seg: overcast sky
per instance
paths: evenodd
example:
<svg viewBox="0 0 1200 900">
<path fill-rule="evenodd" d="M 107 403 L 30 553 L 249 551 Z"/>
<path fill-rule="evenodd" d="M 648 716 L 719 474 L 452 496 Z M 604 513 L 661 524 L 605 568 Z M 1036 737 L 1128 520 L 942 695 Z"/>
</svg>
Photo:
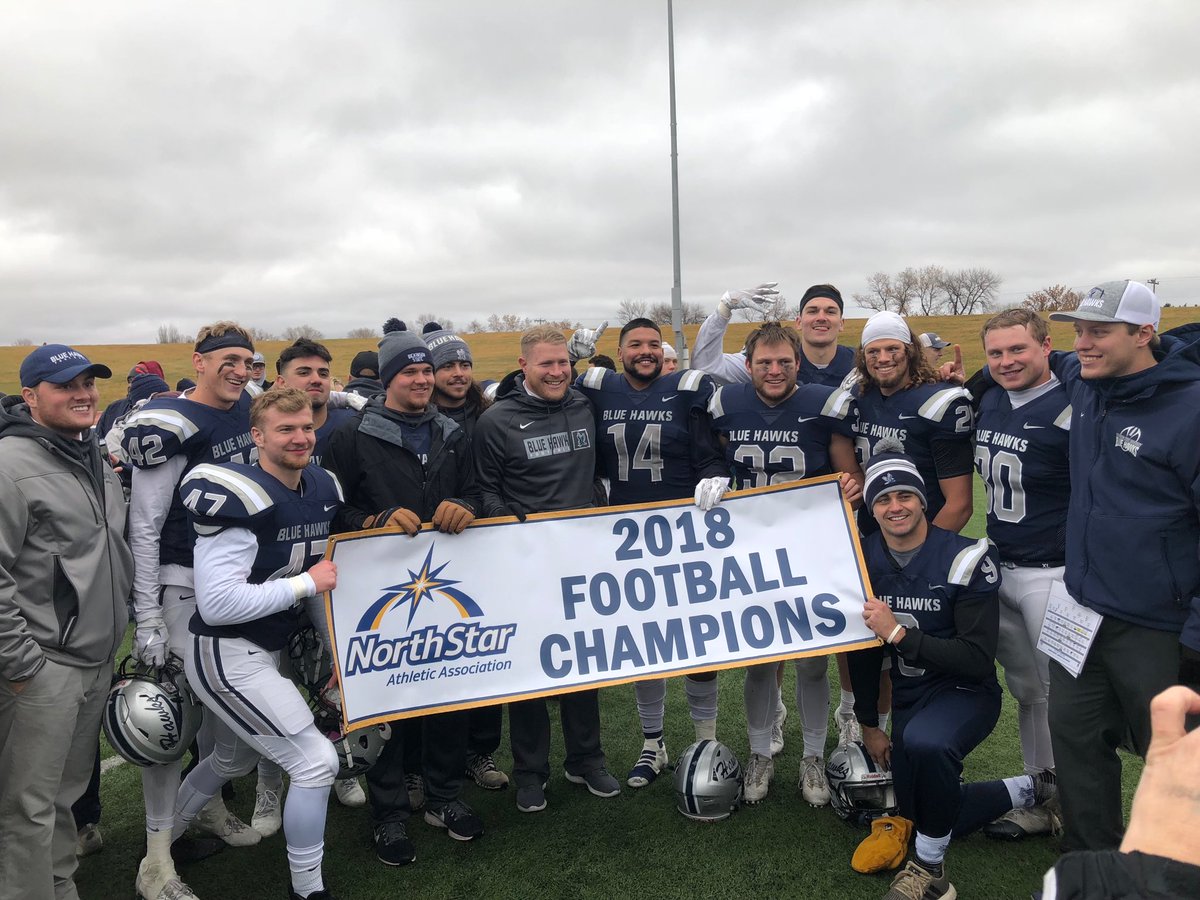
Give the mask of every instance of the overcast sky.
<svg viewBox="0 0 1200 900">
<path fill-rule="evenodd" d="M 19 338 L 86 343 L 151 341 L 164 321 L 188 331 L 225 316 L 273 331 L 304 321 L 335 338 L 356 327 L 433 311 L 461 326 L 495 312 L 589 321 L 613 315 L 622 298 L 669 299 L 672 280 L 666 17 L 665 0 L 426 2 L 37 2 L 0 0 L 0 344 Z M 1164 299 L 1200 300 L 1200 69 L 1195 58 L 1200 2 L 1029 2 L 678 2 L 675 13 L 683 298 L 711 307 L 724 289 L 774 280 L 795 300 L 811 282 L 833 281 L 849 298 L 872 273 L 928 264 L 991 267 L 1003 277 L 1002 302 L 1055 282 L 1081 287 L 1116 278 L 1159 278 Z"/>
</svg>

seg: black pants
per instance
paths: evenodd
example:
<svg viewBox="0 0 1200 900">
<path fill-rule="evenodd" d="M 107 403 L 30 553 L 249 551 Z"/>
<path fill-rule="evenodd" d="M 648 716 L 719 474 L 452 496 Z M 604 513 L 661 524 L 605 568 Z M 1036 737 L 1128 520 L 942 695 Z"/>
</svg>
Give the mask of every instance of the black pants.
<svg viewBox="0 0 1200 900">
<path fill-rule="evenodd" d="M 514 778 L 518 787 L 545 783 L 549 777 L 550 726 L 546 700 L 539 698 L 509 704 L 510 737 L 514 764 Z M 600 720 L 597 689 L 562 694 L 558 699 L 566 751 L 565 768 L 570 773 L 578 776 L 606 765 L 600 742 Z"/>
<path fill-rule="evenodd" d="M 459 711 L 421 717 L 418 725 L 411 724 L 411 720 L 403 722 L 401 728 L 394 728 L 392 738 L 385 746 L 377 763 L 365 776 L 374 825 L 389 821 L 406 821 L 411 813 L 405 781 L 405 752 L 409 734 L 419 733 L 421 744 L 421 764 L 424 777 L 427 803 L 434 806 L 459 799 L 464 773 L 464 763 L 466 752 L 467 714 Z"/>
<path fill-rule="evenodd" d="M 91 778 L 85 791 L 72 806 L 72 813 L 78 830 L 87 825 L 100 823 L 102 810 L 100 798 L 100 748 L 97 744 L 94 766 Z"/>
<path fill-rule="evenodd" d="M 964 836 L 1010 810 L 1013 803 L 1002 781 L 981 782 L 964 784 L 960 782 L 965 757 L 991 734 L 1002 708 L 999 685 L 994 682 L 975 687 L 947 685 L 940 687 L 911 706 L 896 706 L 894 710 L 891 759 L 894 784 L 900 815 L 913 820 L 918 831 L 929 837 Z"/>
<path fill-rule="evenodd" d="M 502 729 L 503 705 L 498 704 L 492 706 L 476 708 L 468 712 L 469 723 L 468 728 L 468 751 L 477 755 L 493 755 L 499 747 Z"/>
<path fill-rule="evenodd" d="M 1049 722 L 1064 823 L 1063 851 L 1118 849 L 1123 835 L 1121 765 L 1116 749 L 1129 738 L 1135 751 L 1144 758 L 1150 739 L 1149 703 L 1154 696 L 1177 681 L 1180 655 L 1179 634 L 1147 628 L 1106 616 L 1102 622 L 1078 679 L 1052 659 L 1050 666 Z"/>
</svg>

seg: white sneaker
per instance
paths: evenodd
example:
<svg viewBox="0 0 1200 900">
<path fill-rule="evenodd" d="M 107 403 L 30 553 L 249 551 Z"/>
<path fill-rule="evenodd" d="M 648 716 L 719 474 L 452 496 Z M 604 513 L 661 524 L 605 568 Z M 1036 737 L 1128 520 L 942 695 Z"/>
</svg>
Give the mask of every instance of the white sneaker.
<svg viewBox="0 0 1200 900">
<path fill-rule="evenodd" d="M 80 858 L 99 852 L 103 849 L 103 839 L 98 824 L 92 822 L 78 829 L 77 838 L 76 855 Z"/>
<path fill-rule="evenodd" d="M 856 742 L 861 741 L 862 737 L 861 727 L 856 718 L 853 711 L 843 712 L 839 706 L 836 717 L 839 736 L 838 745 L 842 746 Z"/>
<path fill-rule="evenodd" d="M 772 753 L 772 758 L 781 754 L 784 748 L 785 743 L 784 736 L 784 724 L 788 715 L 788 711 L 786 706 L 781 702 L 776 711 L 776 716 L 772 728 L 770 748 Z"/>
<path fill-rule="evenodd" d="M 262 835 L 258 831 L 243 822 L 227 809 L 219 793 L 199 813 L 192 823 L 199 832 L 220 838 L 227 845 L 236 847 L 251 846 L 260 842 Z"/>
<path fill-rule="evenodd" d="M 261 787 L 256 789 L 256 801 L 251 823 L 251 827 L 262 837 L 268 837 L 278 832 L 282 824 L 281 798 L 279 792 Z"/>
<path fill-rule="evenodd" d="M 814 807 L 820 807 L 830 804 L 830 795 L 822 759 L 816 755 L 806 757 L 802 760 L 800 778 L 800 788 L 804 800 Z"/>
<path fill-rule="evenodd" d="M 651 784 L 666 767 L 668 763 L 668 756 L 663 739 L 645 739 L 643 749 L 637 761 L 628 774 L 627 779 L 628 786 L 635 788 L 642 788 Z"/>
<path fill-rule="evenodd" d="M 766 799 L 774 772 L 774 760 L 752 752 L 744 778 L 744 789 L 743 798 L 745 803 L 749 805 L 756 804 Z"/>
<path fill-rule="evenodd" d="M 171 864 L 165 865 L 151 862 L 148 856 L 141 860 L 135 882 L 135 887 L 139 900 L 198 900 L 198 898 L 187 885 L 180 880 Z"/>
<path fill-rule="evenodd" d="M 359 808 L 365 806 L 367 801 L 366 795 L 357 778 L 336 779 L 334 786 L 334 791 L 340 804 L 349 808 Z"/>
</svg>

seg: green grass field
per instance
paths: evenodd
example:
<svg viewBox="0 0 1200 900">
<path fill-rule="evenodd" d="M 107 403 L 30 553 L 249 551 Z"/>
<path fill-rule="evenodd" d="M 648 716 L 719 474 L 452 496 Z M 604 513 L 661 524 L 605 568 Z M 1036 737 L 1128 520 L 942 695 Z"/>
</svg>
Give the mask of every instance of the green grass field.
<svg viewBox="0 0 1200 900">
<path fill-rule="evenodd" d="M 866 832 L 840 822 L 829 808 L 813 810 L 800 799 L 796 784 L 803 740 L 794 702 L 794 681 L 790 670 L 784 684 L 792 714 L 786 725 L 787 748 L 777 760 L 776 779 L 767 803 L 743 810 L 726 822 L 705 826 L 686 820 L 675 811 L 670 778 L 611 800 L 597 800 L 561 776 L 562 742 L 555 728 L 548 811 L 533 816 L 517 813 L 512 791 L 488 793 L 469 785 L 466 798 L 484 817 L 488 833 L 480 841 L 459 845 L 415 816 L 409 830 L 419 852 L 416 865 L 390 870 L 375 861 L 366 811 L 344 809 L 332 800 L 326 835 L 326 879 L 341 900 L 364 900 L 401 894 L 431 898 L 494 897 L 730 897 L 877 898 L 886 891 L 889 877 L 856 875 L 849 867 L 850 854 Z M 144 837 L 139 771 L 121 764 L 102 777 L 104 852 L 82 860 L 77 880 L 83 898 L 129 897 Z M 1014 845 L 998 844 L 977 835 L 952 845 L 947 868 L 961 895 L 970 898 L 1025 898 L 1057 855 L 1055 840 L 1037 839 Z M 287 872 L 283 837 L 281 833 L 253 848 L 227 851 L 182 872 L 201 898 L 286 896 Z M 641 737 L 631 685 L 605 689 L 601 695 L 604 742 L 611 770 L 621 779 L 640 751 Z M 171 383 L 190 371 L 190 347 L 183 345 L 81 347 L 92 359 L 110 364 L 117 377 L 101 386 L 104 403 L 124 393 L 124 373 L 140 359 L 159 359 Z M 967 759 L 966 778 L 977 781 L 1021 772 L 1014 703 L 1006 693 L 1002 716 L 994 734 Z M 748 755 L 740 671 L 721 674 L 719 735 L 744 762 Z M 497 378 L 515 366 L 518 338 L 510 333 L 471 336 L 477 378 Z M 977 335 L 984 316 L 911 320 L 916 331 L 933 330 L 962 345 L 969 372 L 983 362 Z M 682 687 L 676 681 L 668 692 L 667 744 L 674 758 L 693 738 Z M 17 388 L 17 369 L 28 348 L 0 347 L 0 390 L 11 392 Z M 357 350 L 373 347 L 372 341 L 329 340 L 339 374 Z M 253 807 L 254 775 L 239 781 L 234 809 L 248 821 Z M 976 481 L 975 516 L 964 533 L 982 536 L 982 486 Z M 1139 760 L 1127 759 L 1125 782 L 1127 803 L 1142 767 Z M 734 324 L 726 336 L 726 350 L 737 349 L 751 325 Z M 1163 328 L 1189 320 L 1191 310 L 1169 310 Z M 863 320 L 850 320 L 842 341 L 853 344 Z M 1069 347 L 1069 328 L 1054 326 L 1055 346 Z M 617 334 L 612 329 L 601 342 L 600 351 L 614 354 Z M 497 760 L 504 769 L 512 768 L 505 734 Z M 271 361 L 284 344 L 275 342 L 261 347 Z"/>
<path fill-rule="evenodd" d="M 484 817 L 488 833 L 478 842 L 459 845 L 415 815 L 409 830 L 419 857 L 413 866 L 390 870 L 375 861 L 366 811 L 345 809 L 331 799 L 326 836 L 326 875 L 340 900 L 368 900 L 400 894 L 423 897 L 604 898 L 649 895 L 666 898 L 729 897 L 876 898 L 886 891 L 889 877 L 859 875 L 848 867 L 852 852 L 866 831 L 841 822 L 829 808 L 811 809 L 796 790 L 803 735 L 794 704 L 794 680 L 790 668 L 784 685 L 791 714 L 786 725 L 786 750 L 776 761 L 776 778 L 767 801 L 712 826 L 690 822 L 675 811 L 670 778 L 606 801 L 594 798 L 562 777 L 562 743 L 555 727 L 547 811 L 533 815 L 517 813 L 513 791 L 485 792 L 469 784 L 465 797 Z M 82 860 L 77 880 L 83 898 L 129 897 L 143 839 L 143 816 L 139 770 L 121 764 L 102 776 L 104 852 Z M 1028 898 L 1057 854 L 1056 841 L 1045 837 L 1009 846 L 976 835 L 952 845 L 947 868 L 962 897 L 973 898 Z M 233 849 L 183 870 L 185 878 L 201 898 L 285 896 L 287 877 L 284 839 L 280 833 L 249 849 Z M 601 692 L 604 743 L 612 772 L 622 777 L 639 752 L 641 740 L 632 687 L 624 684 Z M 967 759 L 965 778 L 977 781 L 1021 772 L 1014 703 L 1006 692 L 1001 720 L 991 737 Z M 748 755 L 740 671 L 721 674 L 719 735 L 745 763 Z M 668 691 L 667 743 L 673 757 L 693 739 L 681 683 L 674 681 Z M 248 822 L 254 802 L 254 775 L 239 780 L 234 809 Z M 1127 803 L 1142 767 L 1139 760 L 1126 757 L 1125 783 Z M 963 533 L 982 535 L 982 486 L 976 483 L 976 515 Z M 505 734 L 497 761 L 507 771 L 512 766 Z"/>
</svg>

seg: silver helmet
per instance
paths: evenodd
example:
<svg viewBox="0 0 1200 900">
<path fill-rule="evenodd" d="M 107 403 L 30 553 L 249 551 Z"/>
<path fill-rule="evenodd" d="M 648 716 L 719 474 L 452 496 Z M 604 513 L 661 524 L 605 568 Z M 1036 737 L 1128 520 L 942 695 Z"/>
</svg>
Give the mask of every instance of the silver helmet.
<svg viewBox="0 0 1200 900">
<path fill-rule="evenodd" d="M 144 767 L 169 763 L 180 760 L 195 738 L 201 722 L 202 709 L 187 687 L 178 658 L 172 655 L 162 668 L 134 666 L 130 657 L 123 660 L 108 695 L 102 718 L 102 726 L 107 739 L 116 752 L 129 762 Z"/>
<path fill-rule="evenodd" d="M 895 814 L 897 807 L 892 774 L 877 765 L 861 742 L 853 742 L 839 746 L 830 756 L 826 764 L 826 774 L 831 796 L 831 804 L 838 816 L 858 824 L 866 824 L 876 818 Z"/>
<path fill-rule="evenodd" d="M 318 728 L 331 742 L 337 754 L 339 763 L 338 779 L 352 778 L 364 774 L 374 766 L 392 734 L 390 725 L 386 723 L 355 729 L 343 734 L 341 730 L 340 712 L 319 700 L 315 705 L 315 721 Z"/>
<path fill-rule="evenodd" d="M 679 758 L 675 772 L 674 782 L 677 808 L 685 816 L 696 821 L 713 822 L 727 818 L 741 804 L 743 773 L 737 758 L 729 748 L 714 740 L 701 740 L 689 746 Z"/>
</svg>

